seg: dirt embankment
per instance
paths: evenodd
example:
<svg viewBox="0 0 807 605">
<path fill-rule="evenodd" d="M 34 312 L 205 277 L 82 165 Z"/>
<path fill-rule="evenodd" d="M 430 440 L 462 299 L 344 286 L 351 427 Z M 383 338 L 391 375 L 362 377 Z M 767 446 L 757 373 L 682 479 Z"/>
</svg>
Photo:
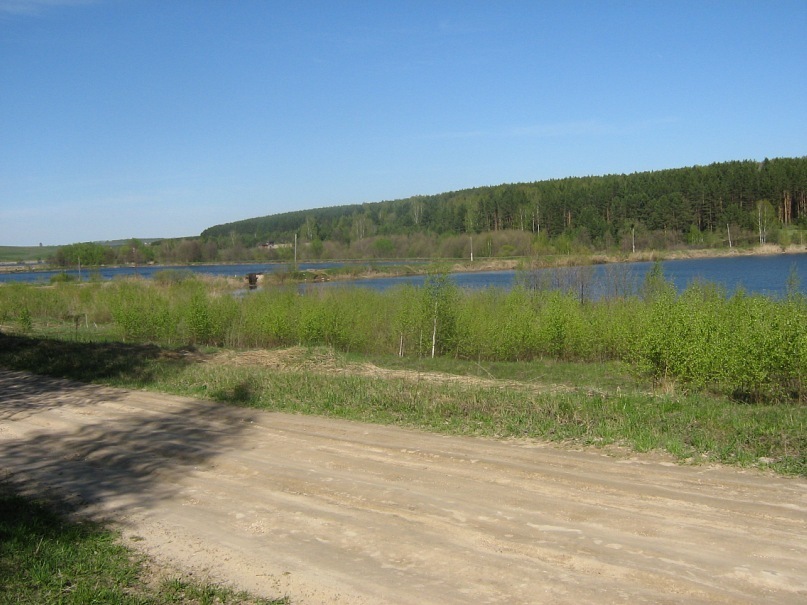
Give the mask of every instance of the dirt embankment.
<svg viewBox="0 0 807 605">
<path fill-rule="evenodd" d="M 0 370 L 0 472 L 33 491 L 49 490 L 74 502 L 83 512 L 113 519 L 133 544 L 172 566 L 272 597 L 289 594 L 295 604 L 642 603 L 804 603 L 807 599 L 807 481 L 750 471 L 711 466 L 681 467 L 657 456 L 605 455 L 599 451 L 578 451 L 527 441 L 505 442 L 433 435 L 421 432 L 320 418 L 259 412 L 190 399 L 91 386 Z"/>
</svg>

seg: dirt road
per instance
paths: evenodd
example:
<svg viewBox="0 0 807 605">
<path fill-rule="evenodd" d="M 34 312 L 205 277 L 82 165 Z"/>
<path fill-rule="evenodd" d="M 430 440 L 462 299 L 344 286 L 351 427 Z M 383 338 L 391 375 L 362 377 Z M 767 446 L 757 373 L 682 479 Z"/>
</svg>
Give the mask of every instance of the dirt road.
<svg viewBox="0 0 807 605">
<path fill-rule="evenodd" d="M 807 603 L 807 481 L 727 468 L 677 466 L 659 457 L 605 455 L 598 450 L 576 451 L 543 444 L 448 437 L 379 426 L 234 408 L 197 400 L 90 386 L 0 370 L 0 472 L 36 490 L 48 489 L 70 499 L 84 511 L 116 520 L 129 540 L 152 555 L 205 578 L 223 581 L 272 598 L 288 594 L 295 604 L 642 603 Z"/>
</svg>

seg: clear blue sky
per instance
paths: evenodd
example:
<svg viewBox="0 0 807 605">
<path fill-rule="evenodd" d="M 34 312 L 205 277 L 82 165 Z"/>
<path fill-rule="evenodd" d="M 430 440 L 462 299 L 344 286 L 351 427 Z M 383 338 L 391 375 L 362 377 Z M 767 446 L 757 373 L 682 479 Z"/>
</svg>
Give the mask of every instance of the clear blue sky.
<svg viewBox="0 0 807 605">
<path fill-rule="evenodd" d="M 661 169 L 732 160 L 807 156 L 807 0 L 464 1 L 54 0 L 0 0 L 0 245 L 60 244 L 120 238 L 194 236 L 211 225 L 292 210 L 385 200 L 494 184 Z"/>
</svg>

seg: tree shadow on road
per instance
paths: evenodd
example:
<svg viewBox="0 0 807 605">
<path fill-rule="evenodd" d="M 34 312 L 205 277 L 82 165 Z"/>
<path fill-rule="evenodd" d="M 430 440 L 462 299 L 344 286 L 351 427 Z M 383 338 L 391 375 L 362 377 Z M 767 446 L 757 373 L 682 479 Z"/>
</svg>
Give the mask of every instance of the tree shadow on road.
<svg viewBox="0 0 807 605">
<path fill-rule="evenodd" d="M 66 379 L 48 378 L 22 371 L 9 371 L 0 369 L 0 421 L 10 420 L 19 421 L 52 409 L 66 406 L 79 407 L 95 405 L 103 401 L 113 401 L 119 398 L 123 392 L 100 386 L 84 384 Z"/>
<path fill-rule="evenodd" d="M 144 393 L 128 393 L 114 389 L 89 387 L 58 379 L 34 377 L 32 383 L 12 395 L 11 399 L 24 400 L 28 395 L 43 400 L 60 397 L 65 391 L 77 401 L 63 403 L 63 407 L 43 406 L 51 413 L 35 418 L 25 414 L 3 418 L 7 431 L 0 431 L 0 459 L 4 474 L 24 491 L 39 495 L 44 490 L 66 501 L 79 510 L 99 505 L 104 515 L 152 507 L 177 493 L 178 483 L 183 476 L 208 466 L 217 455 L 239 443 L 244 430 L 249 426 L 256 412 L 212 402 Z M 9 391 L 17 372 L 0 372 L 0 408 L 5 414 Z"/>
<path fill-rule="evenodd" d="M 221 452 L 236 445 L 256 412 L 213 402 L 122 390 L 83 383 L 118 378 L 145 384 L 152 380 L 155 362 L 184 365 L 195 363 L 195 356 L 163 350 L 156 346 L 115 343 L 78 343 L 0 334 L 0 366 L 9 369 L 0 371 L 0 470 L 21 488 L 37 493 L 44 488 L 80 508 L 101 503 L 106 514 L 121 508 L 152 506 L 176 493 L 179 478 L 206 465 Z"/>
</svg>

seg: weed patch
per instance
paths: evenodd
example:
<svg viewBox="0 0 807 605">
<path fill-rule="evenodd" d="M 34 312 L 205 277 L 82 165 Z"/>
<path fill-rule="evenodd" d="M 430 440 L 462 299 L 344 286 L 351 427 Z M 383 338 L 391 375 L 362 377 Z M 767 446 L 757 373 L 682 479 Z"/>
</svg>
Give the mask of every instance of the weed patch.
<svg viewBox="0 0 807 605">
<path fill-rule="evenodd" d="M 120 543 L 118 535 L 93 522 L 71 519 L 51 503 L 20 496 L 10 485 L 0 482 L 0 579 L 0 604 L 75 605 L 104 604 L 116 605 L 209 604 L 279 605 L 290 603 L 286 598 L 275 600 L 262 599 L 216 585 L 192 583 L 174 578 L 163 580 L 154 587 L 147 573 L 144 558 L 127 549 Z"/>
</svg>

